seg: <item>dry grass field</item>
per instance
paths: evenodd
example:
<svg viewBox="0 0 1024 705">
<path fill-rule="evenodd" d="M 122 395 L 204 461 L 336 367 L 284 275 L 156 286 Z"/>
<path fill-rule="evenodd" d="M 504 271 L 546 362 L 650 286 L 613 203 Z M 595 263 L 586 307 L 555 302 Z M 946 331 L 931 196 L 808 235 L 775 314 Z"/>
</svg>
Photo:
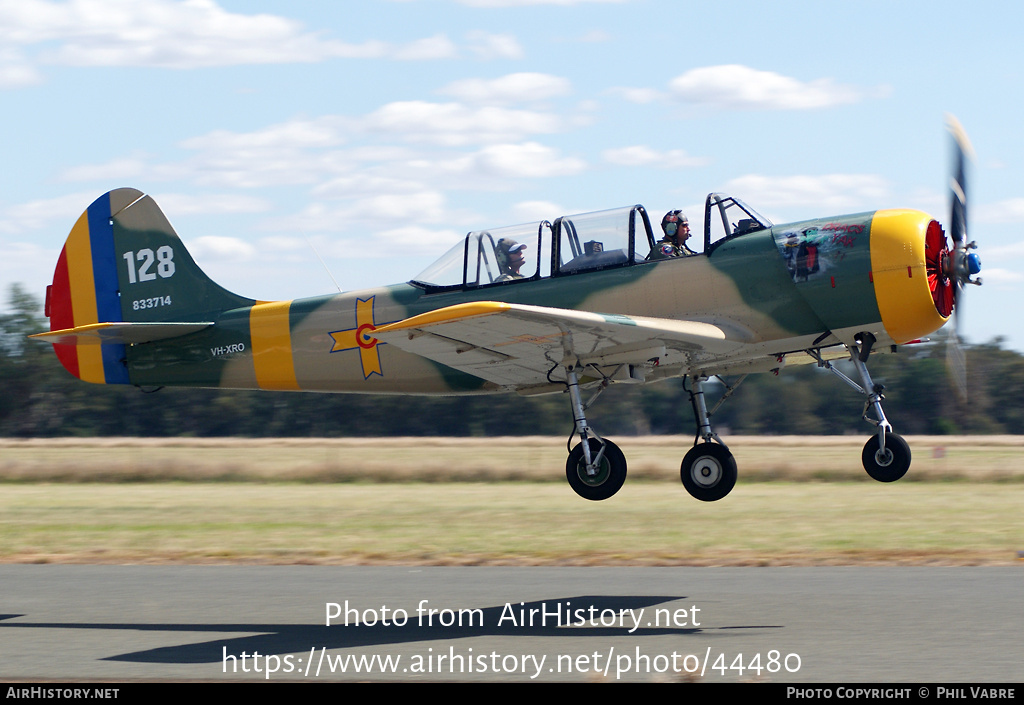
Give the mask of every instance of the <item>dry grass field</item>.
<svg viewBox="0 0 1024 705">
<path fill-rule="evenodd" d="M 678 464 L 691 438 L 616 438 L 630 462 L 630 478 L 617 496 L 600 504 L 579 499 L 564 483 L 565 440 L 556 438 L 275 440 L 45 440 L 0 442 L 0 562 L 146 563 L 497 564 L 564 565 L 830 565 L 858 564 L 973 565 L 1021 564 L 1017 552 L 1024 549 L 1024 439 L 1013 437 L 910 438 L 915 457 L 908 477 L 889 486 L 869 480 L 858 462 L 865 438 L 729 438 L 740 467 L 740 480 L 730 496 L 714 504 L 692 500 L 678 481 Z"/>
<path fill-rule="evenodd" d="M 502 438 L 242 439 L 140 439 L 136 438 L 0 440 L 0 482 L 148 482 L 152 481 L 309 482 L 564 482 L 565 437 L 508 437 Z M 728 437 L 727 442 L 737 458 L 741 482 L 773 481 L 844 480 L 870 482 L 859 463 L 866 435 L 834 437 Z M 907 436 L 913 452 L 913 465 L 902 482 L 943 481 L 1024 482 L 1024 436 Z M 629 481 L 664 481 L 678 476 L 680 460 L 693 442 L 690 436 L 616 437 L 629 462 Z"/>
</svg>

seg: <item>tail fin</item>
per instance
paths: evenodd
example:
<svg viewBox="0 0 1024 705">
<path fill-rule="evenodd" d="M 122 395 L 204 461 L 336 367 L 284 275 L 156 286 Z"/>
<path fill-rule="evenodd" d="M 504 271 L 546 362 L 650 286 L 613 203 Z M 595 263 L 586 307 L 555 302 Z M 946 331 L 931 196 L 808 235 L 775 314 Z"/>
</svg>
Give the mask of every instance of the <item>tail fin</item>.
<svg viewBox="0 0 1024 705">
<path fill-rule="evenodd" d="M 57 264 L 52 285 L 47 288 L 46 313 L 50 318 L 51 331 L 37 337 L 53 342 L 58 357 L 67 370 L 84 381 L 112 384 L 130 384 L 126 363 L 125 344 L 184 335 L 206 327 L 224 310 L 253 305 L 254 301 L 231 293 L 214 283 L 198 267 L 153 199 L 134 189 L 121 188 L 101 196 L 80 216 L 68 237 Z"/>
</svg>

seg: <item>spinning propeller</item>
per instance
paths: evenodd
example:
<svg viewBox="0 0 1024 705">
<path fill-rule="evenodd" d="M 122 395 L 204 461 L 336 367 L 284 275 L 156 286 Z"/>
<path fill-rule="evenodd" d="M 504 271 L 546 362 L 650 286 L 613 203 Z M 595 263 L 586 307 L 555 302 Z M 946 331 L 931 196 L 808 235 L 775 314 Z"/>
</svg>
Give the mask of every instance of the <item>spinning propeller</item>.
<svg viewBox="0 0 1024 705">
<path fill-rule="evenodd" d="M 946 351 L 947 365 L 954 381 L 958 397 L 965 402 L 967 397 L 965 355 L 961 346 L 960 327 L 964 297 L 964 287 L 968 284 L 980 285 L 983 281 L 976 277 L 981 268 L 980 257 L 973 251 L 977 247 L 974 241 L 967 242 L 967 197 L 966 160 L 974 155 L 965 131 L 955 117 L 948 115 L 947 127 L 953 139 L 953 172 L 950 182 L 951 215 L 950 220 L 950 236 L 953 242 L 952 250 L 948 248 L 945 236 L 940 227 L 930 227 L 926 235 L 926 255 L 929 284 L 937 311 L 944 316 L 953 316 L 953 324 L 948 330 Z"/>
</svg>

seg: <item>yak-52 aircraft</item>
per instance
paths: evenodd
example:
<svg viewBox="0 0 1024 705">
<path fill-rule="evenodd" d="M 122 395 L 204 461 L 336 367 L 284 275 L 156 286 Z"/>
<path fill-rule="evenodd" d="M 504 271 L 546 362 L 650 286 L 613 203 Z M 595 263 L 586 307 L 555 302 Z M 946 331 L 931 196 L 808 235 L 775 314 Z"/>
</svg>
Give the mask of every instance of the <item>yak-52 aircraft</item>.
<svg viewBox="0 0 1024 705">
<path fill-rule="evenodd" d="M 706 199 L 702 254 L 647 260 L 656 240 L 647 211 L 639 205 L 505 228 L 473 231 L 425 271 L 404 284 L 292 301 L 255 301 L 222 289 L 200 270 L 153 199 L 134 189 L 120 188 L 98 198 L 76 222 L 60 255 L 45 301 L 51 331 L 34 337 L 52 343 L 65 369 L 87 382 L 155 387 L 164 385 L 329 392 L 442 395 L 514 392 L 525 395 L 567 392 L 579 442 L 569 453 L 565 473 L 574 492 L 593 501 L 613 496 L 626 479 L 626 461 L 619 447 L 590 428 L 584 411 L 608 385 L 682 378 L 695 413 L 697 433 L 681 464 L 681 481 L 691 495 L 706 502 L 721 499 L 731 491 L 738 475 L 734 456 L 712 429 L 703 391 L 710 377 L 776 371 L 793 364 L 816 363 L 831 370 L 866 398 L 863 417 L 877 428 L 861 454 L 866 471 L 875 479 L 887 483 L 903 477 L 911 462 L 910 448 L 892 429 L 882 410 L 882 387 L 872 380 L 866 365 L 872 352 L 888 352 L 940 329 L 957 306 L 959 292 L 981 266 L 966 238 L 965 136 L 951 120 L 955 148 L 950 249 L 940 223 L 917 210 L 885 210 L 775 225 L 735 198 L 714 192 Z M 859 385 L 829 362 L 842 357 L 853 362 Z M 587 388 L 596 391 L 586 405 L 580 393 Z"/>
</svg>

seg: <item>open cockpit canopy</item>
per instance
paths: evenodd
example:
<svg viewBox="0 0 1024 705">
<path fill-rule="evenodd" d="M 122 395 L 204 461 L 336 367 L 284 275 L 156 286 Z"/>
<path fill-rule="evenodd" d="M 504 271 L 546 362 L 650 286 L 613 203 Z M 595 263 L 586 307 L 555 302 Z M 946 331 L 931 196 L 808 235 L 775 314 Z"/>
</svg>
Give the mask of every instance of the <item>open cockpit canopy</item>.
<svg viewBox="0 0 1024 705">
<path fill-rule="evenodd" d="M 513 284 L 519 282 L 643 264 L 662 233 L 653 231 L 648 214 L 642 205 L 558 217 L 554 222 L 542 221 L 494 229 L 473 231 L 411 281 L 431 292 Z M 716 233 L 715 242 L 771 227 L 771 223 L 737 199 L 714 192 L 708 196 L 705 207 L 704 249 L 707 254 L 713 249 L 711 234 Z"/>
<path fill-rule="evenodd" d="M 723 193 L 711 193 L 706 197 L 704 220 L 704 252 L 709 255 L 717 245 L 726 240 L 749 233 L 772 228 L 772 222 L 759 214 L 740 200 Z"/>
<path fill-rule="evenodd" d="M 411 281 L 428 289 L 441 290 L 498 285 L 630 265 L 644 260 L 654 241 L 649 218 L 641 205 L 556 218 L 555 222 L 543 221 L 487 230 L 474 231 Z"/>
</svg>

